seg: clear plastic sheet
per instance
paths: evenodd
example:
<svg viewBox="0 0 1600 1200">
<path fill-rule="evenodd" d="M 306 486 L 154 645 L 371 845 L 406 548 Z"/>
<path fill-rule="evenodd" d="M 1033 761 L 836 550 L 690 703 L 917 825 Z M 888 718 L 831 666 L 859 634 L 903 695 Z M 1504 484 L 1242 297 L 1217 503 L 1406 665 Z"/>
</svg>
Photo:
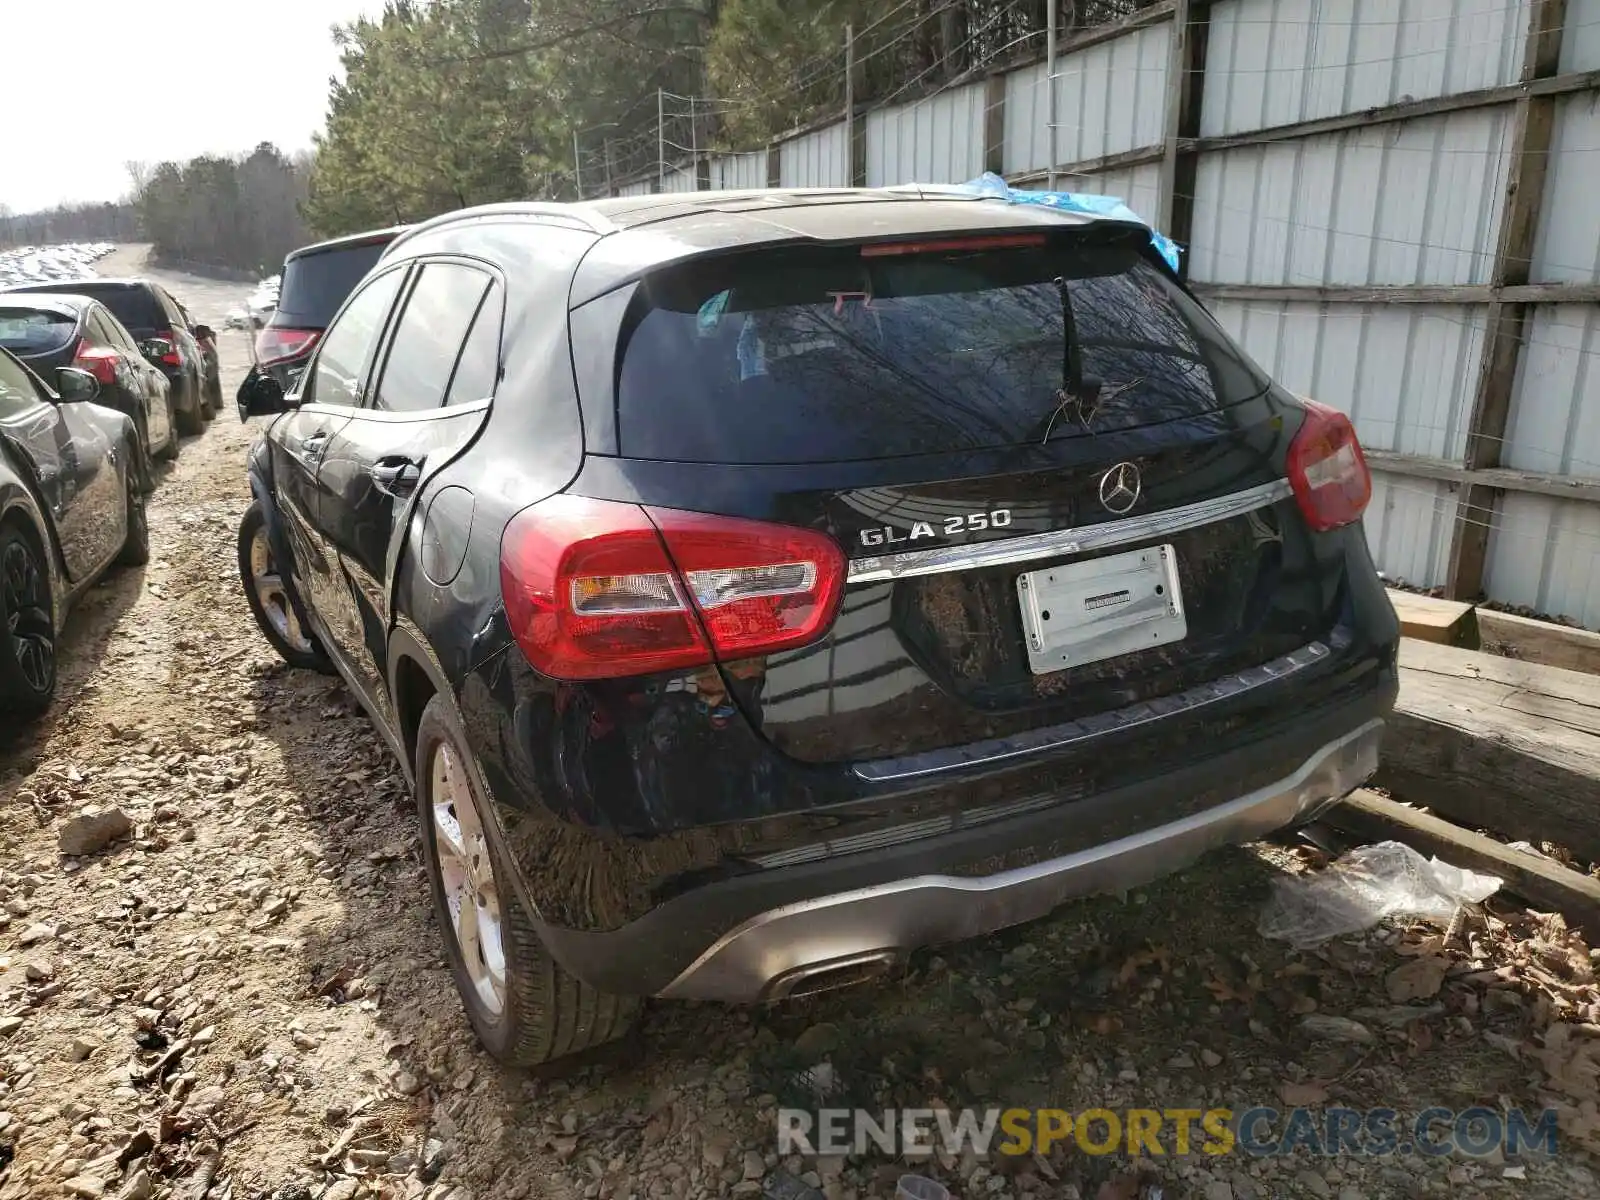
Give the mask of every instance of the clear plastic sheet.
<svg viewBox="0 0 1600 1200">
<path fill-rule="evenodd" d="M 1272 893 L 1260 917 L 1258 928 L 1263 937 L 1284 941 L 1301 948 L 1372 927 L 1385 918 L 1397 916 L 1421 917 L 1446 925 L 1463 905 L 1481 903 L 1499 888 L 1501 880 L 1449 865 L 1436 858 L 1427 859 L 1406 844 L 1389 841 L 1352 849 L 1321 873 L 1273 880 Z"/>
</svg>

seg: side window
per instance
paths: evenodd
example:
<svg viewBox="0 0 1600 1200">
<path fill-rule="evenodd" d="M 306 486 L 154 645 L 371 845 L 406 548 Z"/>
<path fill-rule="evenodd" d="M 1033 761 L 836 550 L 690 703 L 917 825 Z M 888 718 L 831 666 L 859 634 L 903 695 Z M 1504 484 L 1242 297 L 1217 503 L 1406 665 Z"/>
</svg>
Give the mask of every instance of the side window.
<svg viewBox="0 0 1600 1200">
<path fill-rule="evenodd" d="M 187 324 L 180 307 L 172 296 L 163 289 L 157 288 L 158 299 L 164 313 L 173 329 L 187 329 Z"/>
<path fill-rule="evenodd" d="M 461 353 L 445 402 L 447 406 L 492 398 L 499 376 L 499 357 L 503 302 L 501 289 L 494 283 L 478 312 Z"/>
<path fill-rule="evenodd" d="M 117 319 L 104 309 L 96 309 L 96 315 L 106 330 L 112 344 L 118 346 L 136 357 L 140 355 L 136 340 Z"/>
<path fill-rule="evenodd" d="M 122 343 L 99 310 L 90 310 L 86 324 L 90 336 L 97 345 L 106 346 L 118 349 L 123 349 Z"/>
<path fill-rule="evenodd" d="M 414 412 L 440 408 L 469 326 L 491 279 L 485 273 L 458 263 L 426 263 L 407 301 L 395 333 L 373 404 L 376 409 L 392 412 Z"/>
<path fill-rule="evenodd" d="M 27 370 L 6 354 L 0 353 L 0 419 L 17 416 L 42 402 L 43 398 L 36 389 Z"/>
<path fill-rule="evenodd" d="M 405 276 L 405 268 L 398 268 L 376 277 L 355 295 L 327 332 L 313 367 L 305 399 L 306 403 L 342 406 L 357 406 L 362 373 Z"/>
</svg>

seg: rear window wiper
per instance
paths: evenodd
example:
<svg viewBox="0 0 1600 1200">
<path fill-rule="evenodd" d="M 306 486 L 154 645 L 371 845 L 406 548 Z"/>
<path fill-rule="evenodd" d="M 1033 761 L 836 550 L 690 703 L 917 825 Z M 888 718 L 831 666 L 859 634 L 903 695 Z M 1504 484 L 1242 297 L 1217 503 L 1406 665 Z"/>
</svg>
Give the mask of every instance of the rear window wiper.
<svg viewBox="0 0 1600 1200">
<path fill-rule="evenodd" d="M 1108 392 L 1102 380 L 1083 375 L 1082 356 L 1071 299 L 1068 280 L 1064 277 L 1056 277 L 1053 281 L 1059 295 L 1063 330 L 1062 385 L 1056 394 L 1056 404 L 1043 422 L 1042 434 L 1035 431 L 1042 445 L 1048 442 L 1056 422 L 1064 415 L 1072 415 L 1082 424 L 1086 432 L 1093 434 L 1092 422 L 1105 403 L 1142 382 L 1142 377 L 1116 386 Z"/>
</svg>

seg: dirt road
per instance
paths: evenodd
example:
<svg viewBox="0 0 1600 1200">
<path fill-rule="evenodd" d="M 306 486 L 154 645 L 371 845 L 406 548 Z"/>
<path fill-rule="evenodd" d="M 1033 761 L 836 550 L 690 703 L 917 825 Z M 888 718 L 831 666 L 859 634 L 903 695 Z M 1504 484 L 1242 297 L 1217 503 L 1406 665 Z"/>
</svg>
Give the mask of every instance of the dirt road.
<svg viewBox="0 0 1600 1200">
<path fill-rule="evenodd" d="M 1543 1105 L 1539 1014 L 1514 971 L 1495 987 L 1468 971 L 1499 965 L 1489 937 L 1398 1005 L 1394 973 L 1439 950 L 1422 932 L 1383 931 L 1300 955 L 1257 937 L 1254 921 L 1274 874 L 1296 863 L 1289 852 L 1223 854 L 1143 894 L 1080 905 L 1007 936 L 920 957 L 908 974 L 882 985 L 763 1011 L 680 1005 L 652 1008 L 634 1040 L 557 1077 L 502 1072 L 478 1051 L 459 1012 L 427 903 L 409 795 L 366 720 L 338 682 L 284 669 L 251 626 L 233 566 L 236 522 L 248 499 L 243 457 L 253 436 L 227 409 L 165 474 L 151 505 L 153 560 L 96 587 L 70 621 L 54 713 L 31 730 L 0 737 L 0 1197 L 276 1197 L 535 1198 L 786 1194 L 800 1198 L 891 1195 L 899 1167 L 882 1157 L 777 1159 L 776 1106 L 1233 1108 L 1345 1105 L 1357 1109 Z M 938 1162 L 926 1168 L 966 1197 L 1377 1197 L 1595 1194 L 1591 1160 L 1567 1141 L 1555 1160 L 1245 1155 L 1129 1158 L 1072 1151 Z M 59 835 L 84 805 L 121 807 L 135 822 L 133 835 L 90 857 L 64 857 Z M 245 288 L 168 276 L 197 317 L 217 323 Z M 244 333 L 223 334 L 227 401 L 247 363 Z"/>
</svg>

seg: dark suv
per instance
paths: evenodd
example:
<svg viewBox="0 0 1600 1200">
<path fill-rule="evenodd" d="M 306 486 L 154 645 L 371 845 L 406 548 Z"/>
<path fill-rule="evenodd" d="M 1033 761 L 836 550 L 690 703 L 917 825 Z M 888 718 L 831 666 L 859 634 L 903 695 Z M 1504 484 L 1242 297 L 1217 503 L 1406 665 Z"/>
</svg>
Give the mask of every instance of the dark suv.
<svg viewBox="0 0 1600 1200">
<path fill-rule="evenodd" d="M 246 417 L 242 397 L 261 375 L 269 375 L 286 390 L 305 365 L 329 322 L 358 283 L 378 261 L 386 247 L 404 230 L 403 226 L 352 235 L 297 249 L 287 256 L 283 265 L 277 308 L 255 337 L 255 364 L 240 387 L 240 418 Z"/>
<path fill-rule="evenodd" d="M 1369 776 L 1396 692 L 1397 622 L 1370 560 L 1360 520 L 1372 483 L 1349 420 L 1273 385 L 1172 275 L 1143 226 L 985 199 L 885 191 L 726 193 L 474 209 L 431 220 L 397 239 L 329 328 L 295 395 L 261 384 L 248 399 L 256 411 L 282 410 L 249 459 L 254 500 L 240 531 L 241 574 L 263 631 L 292 663 L 338 670 L 361 698 L 413 781 L 447 951 L 471 1021 L 491 1053 L 526 1064 L 618 1035 L 644 995 L 764 1001 L 871 977 L 917 948 L 1039 917 L 1069 897 L 1139 885 L 1215 848 L 1310 820 Z"/>
<path fill-rule="evenodd" d="M 168 376 L 174 413 L 179 432 L 186 435 L 202 433 L 205 421 L 215 414 L 205 392 L 206 367 L 204 351 L 178 301 L 160 284 L 148 279 L 96 278 L 21 285 L 6 289 L 11 292 L 68 294 L 92 297 L 112 312 L 138 343 L 156 343 L 161 352 L 151 360 Z"/>
</svg>

